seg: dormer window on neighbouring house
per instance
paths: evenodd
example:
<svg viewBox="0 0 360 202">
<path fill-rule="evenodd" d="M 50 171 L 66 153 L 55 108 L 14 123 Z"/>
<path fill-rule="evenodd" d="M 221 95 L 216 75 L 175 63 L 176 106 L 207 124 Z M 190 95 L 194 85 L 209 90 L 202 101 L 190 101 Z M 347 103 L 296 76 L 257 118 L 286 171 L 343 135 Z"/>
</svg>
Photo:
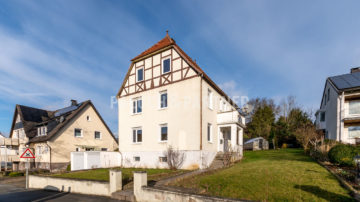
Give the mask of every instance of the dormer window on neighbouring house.
<svg viewBox="0 0 360 202">
<path fill-rule="evenodd" d="M 136 77 L 136 81 L 139 82 L 144 80 L 144 69 L 142 68 L 138 68 L 140 69 L 137 69 Z"/>
<path fill-rule="evenodd" d="M 162 64 L 162 74 L 164 74 L 170 72 L 171 68 L 171 59 L 169 58 L 165 58 L 167 59 L 163 59 Z"/>
<path fill-rule="evenodd" d="M 38 136 L 42 136 L 47 135 L 47 127 L 45 126 L 41 126 L 43 127 L 38 127 L 37 130 L 37 134 Z"/>
</svg>

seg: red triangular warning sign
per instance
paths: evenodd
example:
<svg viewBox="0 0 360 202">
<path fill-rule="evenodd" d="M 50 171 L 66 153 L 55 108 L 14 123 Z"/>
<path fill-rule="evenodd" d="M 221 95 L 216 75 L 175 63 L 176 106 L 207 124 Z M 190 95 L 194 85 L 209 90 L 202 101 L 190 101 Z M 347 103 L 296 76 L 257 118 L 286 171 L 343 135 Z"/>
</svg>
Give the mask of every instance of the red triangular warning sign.
<svg viewBox="0 0 360 202">
<path fill-rule="evenodd" d="M 22 158 L 35 158 L 34 154 L 33 154 L 29 148 L 27 148 L 24 153 L 19 157 Z"/>
</svg>

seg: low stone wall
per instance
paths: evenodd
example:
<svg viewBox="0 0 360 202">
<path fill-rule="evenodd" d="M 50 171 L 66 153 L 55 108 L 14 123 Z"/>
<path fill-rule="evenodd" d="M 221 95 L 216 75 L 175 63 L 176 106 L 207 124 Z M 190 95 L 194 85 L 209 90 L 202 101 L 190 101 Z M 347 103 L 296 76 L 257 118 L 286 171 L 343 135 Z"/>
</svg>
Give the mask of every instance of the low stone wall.
<svg viewBox="0 0 360 202">
<path fill-rule="evenodd" d="M 157 187 L 147 187 L 147 173 L 139 171 L 134 173 L 134 193 L 136 201 L 147 202 L 157 202 L 170 201 L 203 202 L 230 202 L 241 201 L 243 200 L 227 199 L 228 198 L 213 197 L 201 195 L 169 190 L 165 188 Z"/>
<path fill-rule="evenodd" d="M 111 196 L 112 193 L 118 191 L 122 189 L 122 175 L 121 171 L 115 170 L 110 170 L 110 182 L 105 182 L 88 180 L 74 179 L 63 178 L 44 176 L 39 176 L 29 175 L 29 188 L 33 188 L 51 190 L 56 191 L 77 193 L 84 194 L 96 195 L 107 196 Z"/>
</svg>

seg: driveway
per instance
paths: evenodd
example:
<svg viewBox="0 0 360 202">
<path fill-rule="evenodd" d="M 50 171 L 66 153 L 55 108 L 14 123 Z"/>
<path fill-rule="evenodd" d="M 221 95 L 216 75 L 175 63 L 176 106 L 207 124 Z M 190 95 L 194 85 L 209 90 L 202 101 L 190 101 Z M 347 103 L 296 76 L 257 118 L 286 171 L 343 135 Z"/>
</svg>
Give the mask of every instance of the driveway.
<svg viewBox="0 0 360 202">
<path fill-rule="evenodd" d="M 27 202 L 31 201 L 35 202 L 46 201 L 56 202 L 71 201 L 98 202 L 96 201 L 105 202 L 114 202 L 119 200 L 117 200 L 106 197 L 87 195 L 77 194 L 64 192 L 44 191 L 46 190 L 33 189 L 25 190 L 25 177 L 17 177 L 15 178 L 10 178 L 0 179 L 0 202 Z"/>
</svg>

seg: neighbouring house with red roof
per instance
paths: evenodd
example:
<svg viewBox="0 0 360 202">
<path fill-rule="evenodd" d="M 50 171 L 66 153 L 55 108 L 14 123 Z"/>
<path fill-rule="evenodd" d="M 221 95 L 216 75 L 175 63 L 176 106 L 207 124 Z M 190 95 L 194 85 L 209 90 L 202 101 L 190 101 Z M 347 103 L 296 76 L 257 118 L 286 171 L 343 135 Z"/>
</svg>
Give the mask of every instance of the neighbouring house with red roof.
<svg viewBox="0 0 360 202">
<path fill-rule="evenodd" d="M 20 105 L 16 105 L 9 138 L 5 138 L 0 144 L 10 148 L 15 152 L 7 161 L 11 161 L 13 170 L 24 170 L 26 160 L 18 157 L 25 151 L 27 146 L 33 151 L 35 158 L 30 161 L 31 168 L 54 170 L 65 170 L 70 163 L 70 153 L 77 151 L 113 151 L 119 147 L 116 139 L 95 107 L 90 100 L 79 103 L 73 99 L 71 105 L 64 108 L 52 111 L 46 110 Z"/>
<path fill-rule="evenodd" d="M 225 151 L 233 151 L 237 158 L 241 158 L 243 149 L 243 134 L 245 119 L 239 114 L 239 108 L 210 78 L 197 63 L 188 56 L 167 33 L 165 37 L 153 46 L 131 60 L 130 66 L 117 95 L 118 103 L 119 131 L 119 147 L 122 157 L 123 167 L 167 167 L 167 156 L 164 152 L 170 147 L 180 151 L 185 157 L 181 167 L 187 169 L 205 168 L 213 162 L 217 154 L 221 155 Z"/>
</svg>

